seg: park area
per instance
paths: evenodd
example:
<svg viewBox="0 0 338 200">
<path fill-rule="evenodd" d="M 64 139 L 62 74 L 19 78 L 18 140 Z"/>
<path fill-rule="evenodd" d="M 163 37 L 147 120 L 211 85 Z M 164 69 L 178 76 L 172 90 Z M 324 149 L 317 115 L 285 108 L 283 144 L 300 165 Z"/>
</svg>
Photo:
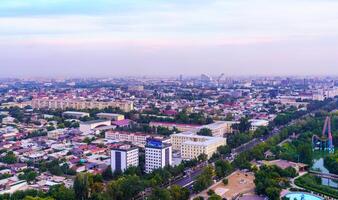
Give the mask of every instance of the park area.
<svg viewBox="0 0 338 200">
<path fill-rule="evenodd" d="M 226 178 L 228 178 L 228 184 L 226 185 L 223 184 L 222 181 L 215 184 L 208 189 L 210 189 L 214 190 L 216 194 L 224 198 L 228 199 L 232 199 L 232 198 L 241 194 L 250 193 L 254 193 L 255 186 L 254 181 L 254 174 L 249 172 L 243 172 L 238 170 L 234 172 Z M 208 197 L 207 190 L 201 193 L 200 196 L 207 197 Z"/>
</svg>

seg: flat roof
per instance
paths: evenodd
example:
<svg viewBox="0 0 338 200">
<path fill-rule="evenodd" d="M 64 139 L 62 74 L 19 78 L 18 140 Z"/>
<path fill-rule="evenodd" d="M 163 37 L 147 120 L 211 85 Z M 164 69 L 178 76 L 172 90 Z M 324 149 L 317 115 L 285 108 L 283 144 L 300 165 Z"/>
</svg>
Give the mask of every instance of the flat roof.
<svg viewBox="0 0 338 200">
<path fill-rule="evenodd" d="M 90 114 L 85 112 L 71 111 L 66 111 L 62 113 L 65 114 Z"/>
<path fill-rule="evenodd" d="M 81 122 L 81 124 L 92 124 L 104 122 L 110 122 L 110 120 L 99 119 L 97 120 L 93 120 L 89 121 Z"/>
<path fill-rule="evenodd" d="M 98 113 L 96 114 L 97 116 L 100 115 L 113 116 L 123 116 L 125 115 L 114 113 Z"/>
</svg>

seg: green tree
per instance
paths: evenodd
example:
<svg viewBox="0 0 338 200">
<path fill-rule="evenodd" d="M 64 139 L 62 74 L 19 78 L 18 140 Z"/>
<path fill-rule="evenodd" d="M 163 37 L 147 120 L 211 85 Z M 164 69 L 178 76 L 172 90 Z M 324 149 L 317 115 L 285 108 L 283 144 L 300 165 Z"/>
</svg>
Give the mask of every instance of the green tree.
<svg viewBox="0 0 338 200">
<path fill-rule="evenodd" d="M 171 200 L 188 200 L 190 195 L 190 193 L 188 189 L 186 188 L 181 188 L 183 187 L 176 185 L 174 185 L 170 187 L 169 191 L 171 196 Z"/>
<path fill-rule="evenodd" d="M 244 118 L 241 118 L 239 123 L 233 124 L 233 128 L 237 130 L 242 133 L 249 131 L 251 127 L 251 122 L 248 121 L 250 120 L 246 117 L 242 117 Z"/>
<path fill-rule="evenodd" d="M 227 175 L 232 171 L 232 167 L 230 163 L 227 161 L 221 160 L 217 160 L 215 163 L 215 168 L 216 176 L 222 178 L 220 177 L 225 177 Z"/>
<path fill-rule="evenodd" d="M 12 151 L 10 151 L 8 152 L 7 153 L 1 160 L 3 160 L 1 161 L 7 164 L 13 164 L 17 162 L 17 159 L 15 155 Z"/>
<path fill-rule="evenodd" d="M 56 186 L 51 186 L 48 192 L 48 195 L 52 197 L 56 200 L 75 200 L 75 194 L 73 189 L 69 189 L 67 188 L 63 185 L 54 185 Z"/>
<path fill-rule="evenodd" d="M 76 179 L 75 177 L 73 188 L 74 188 L 75 196 L 77 200 L 88 200 L 90 196 L 90 186 L 91 186 L 93 182 L 92 177 L 90 174 L 84 173 L 79 173 L 78 175 L 77 173 Z"/>
<path fill-rule="evenodd" d="M 198 155 L 197 159 L 199 160 L 197 161 L 204 162 L 208 160 L 206 159 L 208 159 L 206 154 L 202 153 L 203 154 Z"/>
<path fill-rule="evenodd" d="M 222 200 L 222 197 L 216 194 L 211 195 L 208 199 L 209 200 Z"/>
<path fill-rule="evenodd" d="M 171 196 L 170 192 L 166 189 L 155 188 L 149 198 L 149 200 L 171 200 Z"/>
<path fill-rule="evenodd" d="M 111 180 L 113 177 L 113 175 L 110 164 L 103 172 L 102 175 L 105 181 L 106 180 Z"/>
<path fill-rule="evenodd" d="M 197 133 L 197 135 L 206 136 L 212 136 L 212 130 L 208 128 L 204 128 L 200 129 Z"/>
<path fill-rule="evenodd" d="M 205 189 L 210 186 L 213 182 L 212 177 L 213 179 L 214 174 L 214 170 L 212 166 L 210 165 L 206 167 L 205 167 L 203 171 L 197 178 L 193 187 L 193 190 L 197 192 L 199 192 Z"/>
<path fill-rule="evenodd" d="M 270 187 L 266 188 L 266 195 L 270 198 L 268 199 L 275 200 L 279 200 L 281 189 L 280 189 L 276 187 Z"/>
<path fill-rule="evenodd" d="M 19 179 L 26 180 L 28 182 L 34 181 L 38 175 L 36 172 L 31 169 L 25 169 L 23 174 L 21 174 L 17 177 L 19 177 Z"/>
<path fill-rule="evenodd" d="M 55 200 L 53 198 L 49 197 L 44 197 L 46 198 L 41 197 L 37 197 L 27 196 L 22 200 Z"/>
<path fill-rule="evenodd" d="M 127 200 L 131 199 L 144 189 L 143 183 L 141 181 L 140 177 L 139 177 L 135 175 L 126 175 L 128 176 L 123 176 L 119 178 L 116 180 L 109 182 L 107 189 L 107 192 L 108 196 L 118 200 Z"/>
</svg>

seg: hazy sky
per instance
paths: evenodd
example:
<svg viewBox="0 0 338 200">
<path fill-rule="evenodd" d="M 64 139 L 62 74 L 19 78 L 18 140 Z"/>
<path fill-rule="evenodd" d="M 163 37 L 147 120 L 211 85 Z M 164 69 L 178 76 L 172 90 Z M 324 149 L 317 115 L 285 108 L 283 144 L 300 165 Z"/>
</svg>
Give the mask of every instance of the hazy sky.
<svg viewBox="0 0 338 200">
<path fill-rule="evenodd" d="M 0 0 L 0 76 L 106 76 L 133 75 L 176 75 L 183 74 L 196 75 L 201 73 L 235 75 L 338 75 L 338 0 L 170 0 L 166 1 L 160 0 Z"/>
</svg>

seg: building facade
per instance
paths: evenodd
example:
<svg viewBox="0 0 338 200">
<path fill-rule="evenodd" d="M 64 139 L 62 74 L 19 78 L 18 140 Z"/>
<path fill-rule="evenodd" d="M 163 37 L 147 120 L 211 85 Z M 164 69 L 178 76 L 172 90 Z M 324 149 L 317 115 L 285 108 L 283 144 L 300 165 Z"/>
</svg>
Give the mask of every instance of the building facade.
<svg viewBox="0 0 338 200">
<path fill-rule="evenodd" d="M 167 143 L 165 143 L 161 140 L 150 138 L 152 139 L 147 139 L 147 143 L 145 147 L 145 172 L 150 174 L 153 170 L 161 168 L 172 165 L 172 148 L 171 144 Z"/>
<path fill-rule="evenodd" d="M 108 131 L 105 133 L 105 137 L 106 139 L 115 140 L 129 142 L 138 146 L 145 146 L 147 138 L 151 137 L 150 136 L 146 134 L 142 133 L 134 133 L 119 131 Z"/>
<path fill-rule="evenodd" d="M 111 101 L 107 102 L 95 101 L 71 100 L 59 99 L 52 99 L 43 98 L 39 99 L 34 99 L 31 101 L 26 103 L 31 106 L 35 109 L 47 108 L 50 109 L 61 109 L 63 110 L 69 108 L 80 110 L 81 109 L 92 109 L 96 108 L 98 109 L 102 109 L 110 107 L 115 108 L 119 108 L 124 111 L 128 112 L 134 109 L 133 104 L 133 102 L 129 101 Z"/>
<path fill-rule="evenodd" d="M 224 145 L 226 145 L 226 138 L 220 137 L 216 137 L 202 136 L 196 135 L 192 132 L 186 132 L 184 133 L 172 134 L 171 137 L 171 142 L 174 150 L 180 151 L 182 159 L 191 159 L 196 158 L 201 154 L 206 154 L 209 159 L 215 152 L 216 152 L 218 147 Z"/>
<path fill-rule="evenodd" d="M 139 151 L 137 147 L 129 145 L 130 144 L 125 144 L 123 145 L 122 145 L 117 148 L 111 149 L 111 168 L 112 172 L 118 171 L 122 172 L 126 170 L 129 167 L 133 166 L 137 167 L 139 164 Z"/>
<path fill-rule="evenodd" d="M 124 115 L 120 114 L 110 113 L 99 113 L 95 115 L 97 116 L 97 117 L 102 119 L 106 119 L 114 121 L 124 120 L 125 119 Z"/>
<path fill-rule="evenodd" d="M 232 133 L 233 131 L 233 127 L 232 129 L 233 124 L 237 123 L 239 122 L 233 121 L 218 121 L 211 124 L 205 125 L 199 128 L 199 129 L 206 128 L 210 129 L 212 131 L 212 135 L 215 137 L 222 137 L 227 133 Z"/>
</svg>

